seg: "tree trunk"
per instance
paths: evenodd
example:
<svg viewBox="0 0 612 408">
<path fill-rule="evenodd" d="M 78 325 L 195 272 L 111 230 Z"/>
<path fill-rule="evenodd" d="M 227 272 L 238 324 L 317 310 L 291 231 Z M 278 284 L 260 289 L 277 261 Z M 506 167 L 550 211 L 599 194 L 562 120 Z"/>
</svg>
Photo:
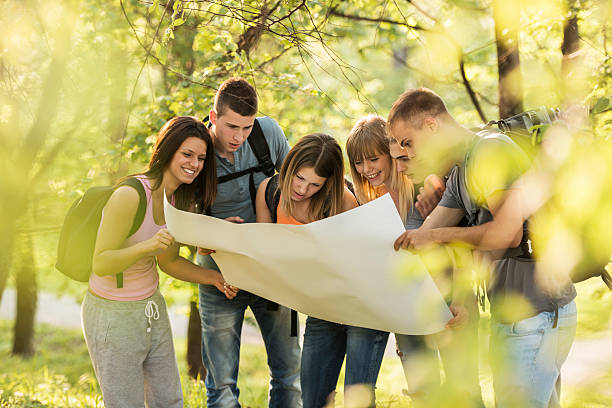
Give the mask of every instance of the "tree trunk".
<svg viewBox="0 0 612 408">
<path fill-rule="evenodd" d="M 187 344 L 187 359 L 189 375 L 193 378 L 202 380 L 206 377 L 207 371 L 202 362 L 201 345 L 201 322 L 197 302 L 192 300 L 190 303 L 190 312 L 188 325 Z"/>
<path fill-rule="evenodd" d="M 9 220 L 5 220 L 7 221 L 2 223 L 3 229 L 0 239 L 0 304 L 2 301 L 3 293 L 6 287 L 11 268 L 14 242 L 14 223 Z M 2 217 L 1 219 L 7 217 Z"/>
<path fill-rule="evenodd" d="M 202 358 L 201 329 L 201 321 L 198 306 L 198 286 L 193 284 L 191 288 L 195 288 L 195 292 L 190 301 L 190 309 L 187 333 L 187 350 L 186 357 L 188 365 L 188 372 L 191 377 L 195 379 L 199 379 L 203 381 L 206 376 L 207 372 L 206 368 L 203 364 Z M 197 254 L 197 248 L 190 246 L 188 258 L 190 261 L 195 263 Z"/>
<path fill-rule="evenodd" d="M 14 335 L 13 354 L 28 357 L 34 355 L 34 320 L 37 304 L 37 289 L 36 272 L 33 243 L 31 234 L 23 234 L 19 241 L 15 272 L 16 282 L 17 300 L 16 317 L 14 331 Z"/>
<path fill-rule="evenodd" d="M 520 69 L 519 46 L 520 16 L 520 7 L 513 2 L 501 0 L 494 0 L 492 3 L 495 25 L 499 82 L 499 110 L 500 118 L 505 118 L 519 113 L 523 111 L 523 96 L 522 75 Z"/>
</svg>

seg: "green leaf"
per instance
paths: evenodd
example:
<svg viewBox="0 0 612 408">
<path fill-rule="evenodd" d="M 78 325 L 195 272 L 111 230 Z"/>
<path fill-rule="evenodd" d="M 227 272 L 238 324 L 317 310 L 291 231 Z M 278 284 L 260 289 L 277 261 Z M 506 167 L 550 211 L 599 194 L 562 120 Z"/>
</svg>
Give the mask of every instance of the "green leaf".
<svg viewBox="0 0 612 408">
<path fill-rule="evenodd" d="M 182 18 L 178 18 L 172 21 L 172 27 L 177 27 L 185 23 L 185 20 Z"/>
<path fill-rule="evenodd" d="M 149 13 L 155 13 L 158 7 L 159 1 L 160 0 L 154 0 L 154 1 L 148 9 Z"/>
<path fill-rule="evenodd" d="M 605 110 L 608 106 L 609 102 L 608 98 L 604 97 L 600 97 L 595 103 L 591 109 L 591 113 L 600 113 Z"/>
</svg>

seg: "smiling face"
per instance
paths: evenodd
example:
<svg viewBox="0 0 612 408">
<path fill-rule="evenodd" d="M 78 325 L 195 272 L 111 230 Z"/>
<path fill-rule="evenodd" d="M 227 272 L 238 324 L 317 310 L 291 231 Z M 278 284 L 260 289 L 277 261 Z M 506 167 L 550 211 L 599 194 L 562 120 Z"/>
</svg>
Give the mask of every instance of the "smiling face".
<svg viewBox="0 0 612 408">
<path fill-rule="evenodd" d="M 233 158 L 233 153 L 244 143 L 251 132 L 256 115 L 248 116 L 243 116 L 237 113 L 228 107 L 226 107 L 222 115 L 218 115 L 215 109 L 210 112 L 210 119 L 213 126 L 211 131 L 214 135 L 214 142 L 216 150 L 221 156 L 226 156 L 231 155 Z"/>
<path fill-rule="evenodd" d="M 388 184 L 391 176 L 392 166 L 391 157 L 386 154 L 378 153 L 368 157 L 364 157 L 353 162 L 355 169 L 361 176 L 365 177 L 372 186 L 377 187 L 383 184 Z"/>
<path fill-rule="evenodd" d="M 327 178 L 317 175 L 313 167 L 302 167 L 294 175 L 291 186 L 291 199 L 297 202 L 309 199 L 321 190 L 321 189 L 327 180 Z"/>
<path fill-rule="evenodd" d="M 187 137 L 177 150 L 165 171 L 165 176 L 169 176 L 175 179 L 180 184 L 191 184 L 201 171 L 203 167 L 206 156 L 207 144 L 202 139 L 195 137 Z"/>
</svg>

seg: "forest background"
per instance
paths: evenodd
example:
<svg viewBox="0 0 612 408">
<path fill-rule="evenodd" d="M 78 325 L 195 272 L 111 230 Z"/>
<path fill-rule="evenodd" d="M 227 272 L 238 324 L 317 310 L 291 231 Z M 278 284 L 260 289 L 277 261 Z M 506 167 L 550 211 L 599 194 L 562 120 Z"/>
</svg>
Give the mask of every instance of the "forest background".
<svg viewBox="0 0 612 408">
<path fill-rule="evenodd" d="M 32 397 L 10 385 L 16 381 L 8 366 L 16 362 L 14 355 L 26 358 L 46 352 L 35 321 L 39 291 L 82 298 L 86 287 L 63 277 L 54 267 L 57 239 L 66 208 L 90 186 L 110 184 L 123 175 L 144 169 L 159 127 L 175 115 L 207 116 L 218 84 L 230 76 L 243 76 L 256 86 L 260 100 L 260 113 L 278 120 L 291 144 L 306 133 L 327 132 L 343 143 L 355 120 L 370 112 L 386 116 L 393 101 L 405 89 L 417 86 L 431 87 L 445 99 L 452 114 L 464 125 L 471 126 L 541 107 L 584 106 L 586 123 L 556 148 L 556 164 L 551 209 L 544 217 L 541 253 L 553 266 L 599 264 L 610 256 L 609 233 L 612 228 L 611 114 L 612 64 L 609 47 L 612 4 L 603 0 L 497 0 L 219 1 L 105 1 L 93 0 L 23 1 L 3 0 L 0 5 L 0 301 L 7 286 L 17 291 L 16 320 L 3 323 L 6 346 L 0 350 L 0 402 Z M 190 317 L 189 333 L 177 334 L 188 339 L 188 369 L 193 376 L 204 371 L 199 362 L 199 329 L 195 287 L 163 277 L 161 287 L 170 303 L 184 304 Z M 581 293 L 586 308 L 580 318 L 582 331 L 594 334 L 607 328 L 612 300 L 602 282 L 590 282 Z M 64 384 L 79 388 L 77 375 Z M 84 385 L 96 396 L 95 380 Z"/>
</svg>

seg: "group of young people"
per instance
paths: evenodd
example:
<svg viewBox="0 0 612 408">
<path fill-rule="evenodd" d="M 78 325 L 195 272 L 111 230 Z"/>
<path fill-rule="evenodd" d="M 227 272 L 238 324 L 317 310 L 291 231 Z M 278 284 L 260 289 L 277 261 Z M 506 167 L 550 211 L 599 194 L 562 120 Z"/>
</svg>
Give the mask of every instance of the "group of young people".
<svg viewBox="0 0 612 408">
<path fill-rule="evenodd" d="M 205 381 L 208 407 L 239 407 L 238 375 L 242 324 L 247 307 L 251 308 L 263 336 L 270 373 L 269 407 L 322 407 L 332 403 L 341 367 L 346 358 L 345 387 L 362 384 L 372 391 L 365 405 L 374 406 L 374 391 L 389 333 L 307 317 L 302 350 L 296 335 L 297 321 L 290 309 L 228 284 L 209 253 L 215 249 L 201 249 L 195 264 L 179 256 L 179 246 L 164 226 L 163 193 L 179 209 L 204 213 L 236 223 L 263 222 L 285 224 L 306 224 L 347 211 L 389 193 L 407 229 L 395 242 L 396 251 L 405 248 L 428 251 L 434 246 L 462 242 L 479 251 L 497 253 L 488 291 L 492 314 L 491 350 L 501 359 L 493 371 L 496 404 L 500 407 L 559 407 L 559 372 L 572 344 L 576 324 L 575 291 L 568 277 L 536 271 L 536 260 L 523 250 L 508 254 L 506 249 L 525 246 L 524 216 L 520 209 L 520 177 L 529 165 L 521 151 L 501 136 L 478 137 L 454 121 L 440 97 L 428 89 L 406 90 L 392 106 L 388 120 L 372 114 L 359 120 L 348 135 L 346 147 L 354 193 L 346 182 L 342 149 L 333 137 L 318 132 L 303 137 L 291 148 L 278 123 L 269 117 L 256 117 L 258 105 L 256 90 L 243 78 L 231 78 L 219 86 L 207 125 L 195 117 L 173 117 L 160 130 L 148 168 L 136 177 L 145 187 L 147 203 L 143 225 L 132 235 L 128 234 L 139 204 L 139 194 L 130 186 L 118 186 L 106 205 L 97 238 L 89 289 L 82 306 L 83 331 L 106 407 L 180 407 L 184 403 L 165 301 L 159 291 L 157 267 L 177 279 L 199 283 L 203 362 L 208 371 Z M 448 265 L 435 278 L 454 316 L 447 325 L 448 336 L 435 337 L 395 335 L 410 395 L 417 405 L 440 406 L 453 400 L 453 406 L 482 407 L 478 365 L 478 312 L 472 282 L 471 250 L 457 248 L 434 252 Z M 114 275 L 123 271 L 123 287 L 119 288 Z M 520 298 L 524 308 L 506 307 Z M 439 355 L 446 378 L 441 386 Z M 496 163 L 503 171 L 491 171 L 489 164 Z"/>
</svg>

